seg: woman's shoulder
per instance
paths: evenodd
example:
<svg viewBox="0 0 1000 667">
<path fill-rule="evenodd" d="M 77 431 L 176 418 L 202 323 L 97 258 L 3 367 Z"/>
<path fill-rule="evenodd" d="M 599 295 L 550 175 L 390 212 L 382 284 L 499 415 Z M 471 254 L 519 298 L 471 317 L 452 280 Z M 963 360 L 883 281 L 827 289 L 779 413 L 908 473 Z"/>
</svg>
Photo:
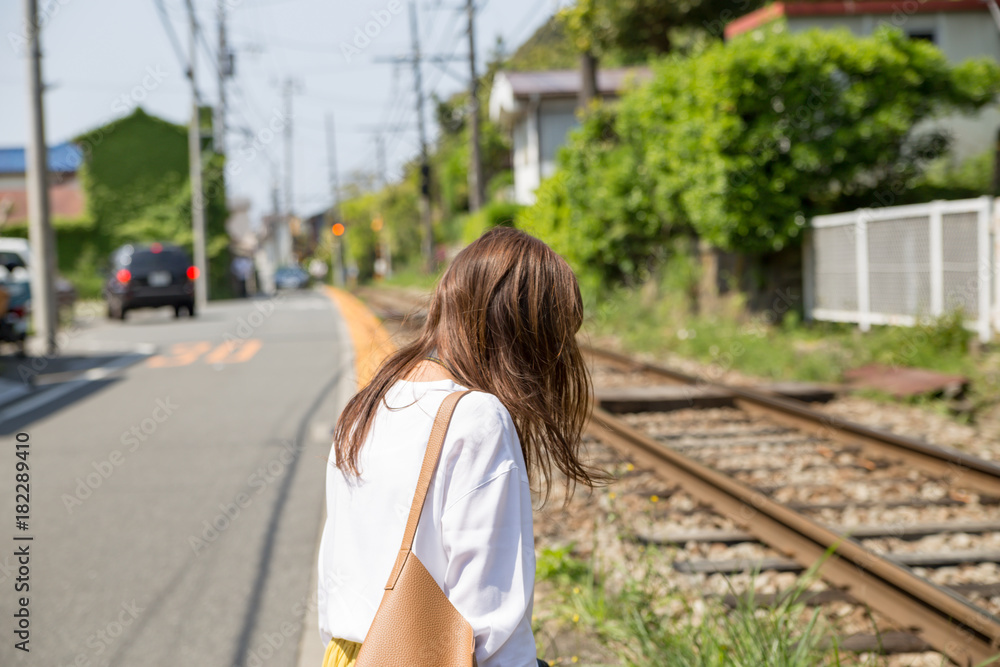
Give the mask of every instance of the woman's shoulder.
<svg viewBox="0 0 1000 667">
<path fill-rule="evenodd" d="M 477 390 L 468 392 L 459 402 L 455 409 L 453 418 L 477 425 L 485 429 L 491 427 L 506 429 L 514 429 L 513 420 L 507 408 L 494 394 Z"/>
<path fill-rule="evenodd" d="M 526 480 L 520 445 L 515 426 L 509 411 L 495 395 L 480 391 L 472 391 L 461 399 L 455 409 L 449 429 L 444 457 L 452 472 L 471 477 L 493 476 L 516 468 Z"/>
</svg>

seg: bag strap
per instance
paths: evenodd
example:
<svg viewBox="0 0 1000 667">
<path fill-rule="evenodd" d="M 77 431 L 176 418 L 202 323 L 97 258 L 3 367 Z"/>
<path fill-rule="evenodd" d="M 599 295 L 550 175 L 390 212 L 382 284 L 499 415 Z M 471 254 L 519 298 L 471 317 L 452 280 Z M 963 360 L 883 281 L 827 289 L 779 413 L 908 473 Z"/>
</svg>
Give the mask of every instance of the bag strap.
<svg viewBox="0 0 1000 667">
<path fill-rule="evenodd" d="M 429 485 L 433 477 L 454 410 L 459 400 L 471 391 L 452 392 L 445 397 L 437 413 L 431 432 L 410 510 L 399 553 L 385 588 L 389 590 L 393 588 L 411 549 Z"/>
</svg>

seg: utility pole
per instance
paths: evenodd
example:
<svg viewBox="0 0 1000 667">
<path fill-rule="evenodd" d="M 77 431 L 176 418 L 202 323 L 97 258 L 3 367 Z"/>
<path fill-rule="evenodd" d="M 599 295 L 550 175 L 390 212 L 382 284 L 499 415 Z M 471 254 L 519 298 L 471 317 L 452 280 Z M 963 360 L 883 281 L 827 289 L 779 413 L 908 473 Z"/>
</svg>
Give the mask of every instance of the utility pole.
<svg viewBox="0 0 1000 667">
<path fill-rule="evenodd" d="M 421 156 L 420 165 L 421 214 L 424 230 L 424 237 L 422 247 L 425 263 L 425 271 L 432 274 L 435 269 L 433 227 L 431 215 L 430 188 L 430 170 L 424 114 L 424 98 L 422 86 L 421 57 L 415 0 L 410 0 L 409 7 L 412 50 L 411 60 L 413 69 L 414 87 Z"/>
<path fill-rule="evenodd" d="M 205 205 L 202 178 L 200 103 L 196 75 L 197 49 L 197 21 L 193 6 L 192 0 L 185 0 L 189 17 L 190 40 L 189 47 L 189 59 L 187 75 L 191 86 L 192 102 L 192 114 L 188 132 L 189 142 L 189 165 L 191 189 L 191 201 L 194 261 L 197 274 L 195 280 L 195 310 L 202 310 L 207 306 L 208 295 L 207 291 L 208 271 L 206 256 L 205 225 Z"/>
<path fill-rule="evenodd" d="M 284 83 L 283 89 L 286 123 L 284 127 L 284 148 L 285 176 L 284 192 L 285 214 L 289 219 L 293 213 L 293 128 L 292 124 L 294 85 L 292 78 L 288 76 Z"/>
<path fill-rule="evenodd" d="M 384 189 L 387 184 L 385 146 L 384 135 L 381 133 L 377 133 L 374 138 L 376 145 L 376 155 L 378 175 L 378 182 L 380 189 Z M 391 243 L 389 238 L 388 229 L 384 232 L 380 231 L 382 254 L 385 264 L 385 270 L 384 277 L 391 277 L 392 273 L 391 252 Z M 382 217 L 381 200 L 379 203 L 379 216 Z"/>
<path fill-rule="evenodd" d="M 994 149 L 994 163 L 992 185 L 992 192 L 993 196 L 1000 196 L 1000 129 L 998 129 L 996 142 Z M 998 298 L 1000 298 L 1000 294 L 998 294 Z"/>
<path fill-rule="evenodd" d="M 270 187 L 271 203 L 271 214 L 267 219 L 265 230 L 266 236 L 270 236 L 270 242 L 265 245 L 265 258 L 266 272 L 262 272 L 262 289 L 268 294 L 276 294 L 275 274 L 280 262 L 279 257 L 283 241 L 280 235 L 281 231 L 281 215 L 279 183 L 279 177 L 275 163 L 271 163 L 271 183 Z"/>
<path fill-rule="evenodd" d="M 283 86 L 283 91 L 285 110 L 284 142 L 285 182 L 284 186 L 285 218 L 284 223 L 287 234 L 291 235 L 291 221 L 294 215 L 293 180 L 293 118 L 293 96 L 298 90 L 298 83 L 293 77 L 286 77 Z M 291 260 L 291 256 L 278 258 L 280 262 L 287 262 Z"/>
<path fill-rule="evenodd" d="M 233 76 L 233 55 L 228 47 L 226 33 L 226 0 L 218 0 L 217 7 L 218 35 L 218 61 L 217 65 L 218 77 L 218 105 L 216 110 L 215 127 L 215 143 L 216 151 L 222 155 L 226 155 L 226 136 L 227 126 L 226 115 L 227 107 L 226 80 Z"/>
<path fill-rule="evenodd" d="M 470 211 L 477 211 L 484 204 L 484 189 L 481 156 L 480 151 L 480 122 L 479 117 L 480 109 L 478 95 L 478 79 L 476 69 L 475 30 L 475 7 L 474 0 L 466 0 L 466 9 L 468 20 L 469 63 L 470 68 L 469 101 L 468 109 L 470 128 L 470 161 L 468 173 L 469 205 Z"/>
<path fill-rule="evenodd" d="M 378 132 L 374 138 L 376 145 L 376 153 L 378 180 L 380 186 L 385 187 L 387 180 L 386 165 L 385 146 L 384 135 Z"/>
<path fill-rule="evenodd" d="M 336 150 L 334 117 L 332 113 L 328 113 L 326 117 L 326 130 L 329 178 L 332 202 L 327 226 L 331 229 L 331 277 L 337 287 L 342 287 L 344 282 L 343 240 L 332 233 L 332 225 L 341 221 L 340 208 L 340 196 L 338 170 L 336 159 Z"/>
<path fill-rule="evenodd" d="M 32 314 L 35 332 L 42 342 L 45 356 L 56 353 L 56 333 L 58 325 L 58 306 L 56 298 L 54 275 L 57 263 L 54 233 L 50 221 L 48 182 L 48 152 L 45 138 L 42 76 L 41 71 L 40 31 L 37 0 L 26 0 L 24 5 L 28 30 L 28 96 L 29 100 L 27 160 L 26 164 L 29 228 L 29 237 L 33 252 L 31 271 Z"/>
<path fill-rule="evenodd" d="M 424 234 L 422 249 L 425 260 L 425 271 L 429 273 L 435 270 L 433 229 L 431 213 L 430 184 L 430 170 L 424 109 L 424 100 L 421 65 L 424 61 L 439 65 L 462 58 L 453 54 L 439 54 L 425 55 L 421 53 L 420 47 L 416 6 L 414 0 L 410 0 L 408 6 L 409 10 L 411 39 L 411 54 L 407 56 L 399 56 L 387 58 L 375 58 L 376 62 L 390 62 L 395 64 L 408 63 L 412 66 L 420 147 L 420 188 L 421 192 L 420 209 Z"/>
</svg>

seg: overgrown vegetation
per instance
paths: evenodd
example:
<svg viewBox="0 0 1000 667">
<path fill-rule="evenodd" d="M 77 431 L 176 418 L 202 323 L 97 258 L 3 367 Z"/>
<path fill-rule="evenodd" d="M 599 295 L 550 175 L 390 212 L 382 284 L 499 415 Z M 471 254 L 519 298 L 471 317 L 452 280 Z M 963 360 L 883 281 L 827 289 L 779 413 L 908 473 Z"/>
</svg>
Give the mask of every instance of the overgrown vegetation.
<svg viewBox="0 0 1000 667">
<path fill-rule="evenodd" d="M 903 192 L 915 184 L 927 164 L 945 154 L 949 143 L 943 133 L 915 131 L 921 121 L 945 113 L 976 110 L 993 101 L 1000 90 L 1000 66 L 983 58 L 952 66 L 932 43 L 908 39 L 897 30 L 883 29 L 871 37 L 857 38 L 845 30 L 786 33 L 778 26 L 763 38 L 749 34 L 690 57 L 670 56 L 654 66 L 654 79 L 611 106 L 594 109 L 560 155 L 560 171 L 539 189 L 538 203 L 523 216 L 525 227 L 554 246 L 581 273 L 595 276 L 602 285 L 636 284 L 647 280 L 664 259 L 665 242 L 677 236 L 697 237 L 715 247 L 745 253 L 773 252 L 798 243 L 809 216 L 844 208 L 847 200 L 878 201 L 877 194 Z"/>
<path fill-rule="evenodd" d="M 655 281 L 638 288 L 619 287 L 609 291 L 587 290 L 585 334 L 595 339 L 615 338 L 629 351 L 657 354 L 670 353 L 705 364 L 707 380 L 720 380 L 730 370 L 764 378 L 839 383 L 847 370 L 875 363 L 891 367 L 916 367 L 969 377 L 968 407 L 961 418 L 975 418 L 980 411 L 1000 404 L 1000 351 L 981 350 L 969 353 L 975 346 L 975 334 L 963 326 L 963 314 L 957 310 L 914 327 L 876 326 L 864 334 L 856 325 L 820 322 L 802 324 L 799 313 L 800 292 L 780 293 L 762 312 L 748 312 L 739 294 L 722 299 L 710 312 L 693 313 L 688 295 L 698 274 L 691 267 L 680 262 Z M 934 409 L 945 410 L 943 403 Z"/>
<path fill-rule="evenodd" d="M 536 636 L 543 637 L 553 627 L 594 638 L 621 664 L 638 667 L 712 667 L 737 666 L 798 667 L 841 664 L 836 636 L 819 609 L 809 610 L 802 602 L 802 595 L 814 577 L 812 571 L 800 577 L 798 584 L 769 606 L 758 602 L 753 593 L 753 576 L 746 593 L 734 594 L 736 605 L 729 609 L 720 597 L 693 598 L 678 589 L 664 568 L 669 568 L 670 555 L 656 548 L 639 548 L 637 554 L 613 565 L 593 557 L 586 561 L 573 557 L 570 547 L 543 548 L 537 561 L 536 578 L 541 585 L 550 584 L 553 594 L 541 620 L 536 620 Z M 568 657 L 547 655 L 544 640 L 539 655 L 548 659 Z M 578 661 L 573 657 L 558 664 Z"/>
<path fill-rule="evenodd" d="M 564 10 L 559 17 L 566 33 L 579 53 L 590 52 L 607 64 L 643 63 L 652 58 L 675 51 L 678 43 L 688 41 L 688 33 L 694 29 L 716 40 L 721 40 L 724 23 L 764 5 L 764 0 L 744 0 L 737 4 L 729 0 L 702 0 L 698 2 L 664 2 L 660 0 L 578 0 L 575 4 Z"/>
</svg>

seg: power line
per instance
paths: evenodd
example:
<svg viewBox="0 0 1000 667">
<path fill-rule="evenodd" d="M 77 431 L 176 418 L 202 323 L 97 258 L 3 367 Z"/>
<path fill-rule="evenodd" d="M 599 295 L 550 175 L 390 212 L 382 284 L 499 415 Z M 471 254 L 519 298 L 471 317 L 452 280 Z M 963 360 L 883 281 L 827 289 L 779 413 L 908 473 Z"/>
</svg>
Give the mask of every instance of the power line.
<svg viewBox="0 0 1000 667">
<path fill-rule="evenodd" d="M 421 214 L 424 224 L 424 237 L 422 245 L 425 262 L 425 271 L 432 274 L 434 270 L 434 251 L 433 228 L 430 207 L 430 169 L 426 136 L 424 112 L 424 102 L 421 75 L 421 57 L 415 0 L 410 0 L 409 8 L 410 18 L 411 36 L 413 43 L 413 52 L 412 59 L 414 83 L 414 92 L 416 99 L 416 106 L 421 153 L 420 176 L 421 208 Z"/>
<path fill-rule="evenodd" d="M 475 34 L 475 18 L 476 10 L 473 0 L 467 0 L 468 31 L 470 76 L 469 89 L 469 101 L 468 114 L 470 126 L 470 162 L 468 174 L 469 202 L 470 211 L 476 211 L 482 206 L 484 198 L 483 179 L 480 148 L 480 136 L 478 86 L 478 77 L 476 69 Z"/>
<path fill-rule="evenodd" d="M 523 36 L 523 32 L 528 29 L 539 14 L 538 9 L 545 10 L 546 6 L 543 2 L 536 3 L 536 11 L 533 13 L 526 14 L 525 20 L 512 32 L 515 36 L 513 42 L 516 44 L 521 41 L 521 37 Z"/>
<path fill-rule="evenodd" d="M 155 6 L 157 10 L 159 18 L 167 35 L 171 45 L 182 71 L 189 77 L 189 65 L 182 46 L 171 21 L 162 0 L 153 0 Z"/>
</svg>

